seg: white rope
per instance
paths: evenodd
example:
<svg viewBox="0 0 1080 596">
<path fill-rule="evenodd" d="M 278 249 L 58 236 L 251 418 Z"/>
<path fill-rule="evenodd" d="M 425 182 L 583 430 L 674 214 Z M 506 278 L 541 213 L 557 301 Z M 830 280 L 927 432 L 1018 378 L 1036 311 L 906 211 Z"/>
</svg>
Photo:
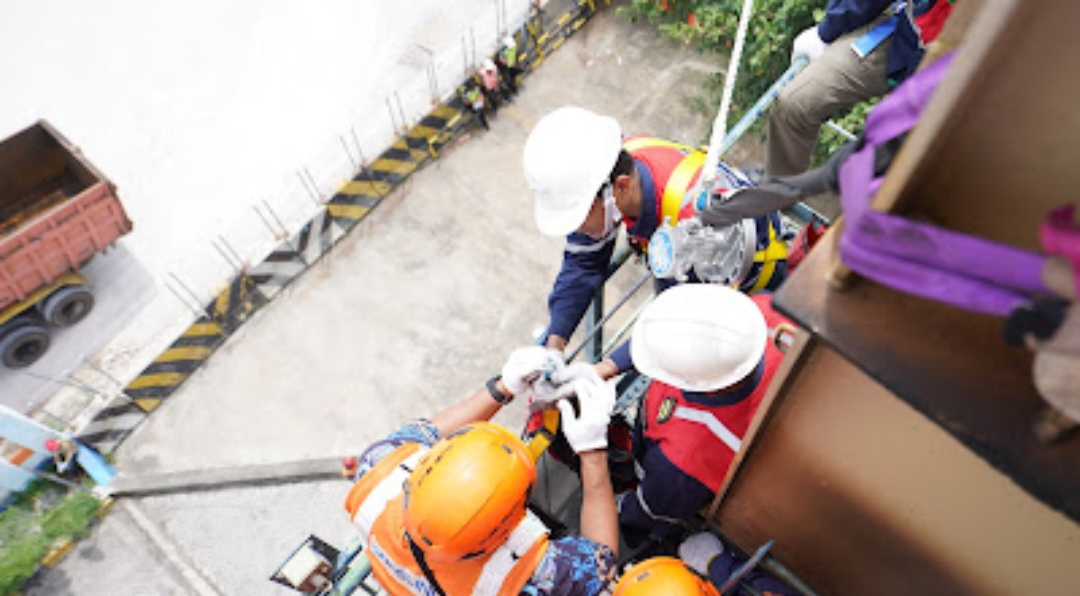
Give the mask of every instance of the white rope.
<svg viewBox="0 0 1080 596">
<path fill-rule="evenodd" d="M 744 0 L 734 46 L 727 70 L 720 108 L 713 124 L 710 141 L 702 176 L 706 184 L 714 181 L 716 177 L 716 171 L 720 156 L 720 147 L 727 131 L 727 120 L 735 81 L 751 14 L 753 9 L 753 0 Z"/>
</svg>

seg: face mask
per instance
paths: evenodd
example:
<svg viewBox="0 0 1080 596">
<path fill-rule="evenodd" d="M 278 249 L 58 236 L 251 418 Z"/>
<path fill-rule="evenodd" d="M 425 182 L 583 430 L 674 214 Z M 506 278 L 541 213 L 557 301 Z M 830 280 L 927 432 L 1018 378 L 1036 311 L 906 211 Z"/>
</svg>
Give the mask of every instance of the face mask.
<svg viewBox="0 0 1080 596">
<path fill-rule="evenodd" d="M 602 190 L 602 194 L 604 210 L 604 228 L 601 234 L 594 238 L 601 239 L 608 237 L 622 218 L 622 215 L 616 204 L 612 186 L 610 183 L 604 186 Z"/>
</svg>

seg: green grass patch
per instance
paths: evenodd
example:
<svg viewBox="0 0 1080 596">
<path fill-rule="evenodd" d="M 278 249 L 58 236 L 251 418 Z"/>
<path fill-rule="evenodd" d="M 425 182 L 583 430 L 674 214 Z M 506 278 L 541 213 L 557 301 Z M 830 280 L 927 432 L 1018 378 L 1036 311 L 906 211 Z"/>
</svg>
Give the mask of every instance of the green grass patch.
<svg viewBox="0 0 1080 596">
<path fill-rule="evenodd" d="M 0 513 L 0 594 L 6 595 L 16 593 L 37 569 L 41 560 L 55 544 L 64 539 L 78 539 L 86 536 L 101 506 L 97 498 L 85 491 L 73 491 L 37 480 L 5 510 Z"/>
</svg>

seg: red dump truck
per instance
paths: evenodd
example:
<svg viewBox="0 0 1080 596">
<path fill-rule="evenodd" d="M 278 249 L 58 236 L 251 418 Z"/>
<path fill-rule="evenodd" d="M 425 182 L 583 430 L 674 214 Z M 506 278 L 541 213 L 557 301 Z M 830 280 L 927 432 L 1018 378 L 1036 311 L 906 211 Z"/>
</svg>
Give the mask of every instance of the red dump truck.
<svg viewBox="0 0 1080 596">
<path fill-rule="evenodd" d="M 44 354 L 50 344 L 48 328 L 70 326 L 84 319 L 94 305 L 94 298 L 85 278 L 78 272 L 92 257 L 132 230 L 132 226 L 116 194 L 115 186 L 81 155 L 80 151 L 45 121 L 41 121 L 0 142 L 0 358 L 5 366 L 15 368 L 29 366 Z"/>
</svg>

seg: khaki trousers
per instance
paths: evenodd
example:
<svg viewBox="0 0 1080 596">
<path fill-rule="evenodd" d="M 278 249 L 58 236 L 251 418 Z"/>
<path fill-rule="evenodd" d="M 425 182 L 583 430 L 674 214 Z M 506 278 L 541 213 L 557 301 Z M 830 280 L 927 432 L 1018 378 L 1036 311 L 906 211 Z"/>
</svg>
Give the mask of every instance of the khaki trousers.
<svg viewBox="0 0 1080 596">
<path fill-rule="evenodd" d="M 870 54 L 860 59 L 851 48 L 853 43 L 881 20 L 843 35 L 827 46 L 822 55 L 815 59 L 783 89 L 770 111 L 767 123 L 766 174 L 784 176 L 802 173 L 808 169 L 821 126 L 829 119 L 844 112 L 857 103 L 883 95 L 889 91 L 886 75 L 888 48 L 892 38 L 884 39 Z"/>
</svg>

